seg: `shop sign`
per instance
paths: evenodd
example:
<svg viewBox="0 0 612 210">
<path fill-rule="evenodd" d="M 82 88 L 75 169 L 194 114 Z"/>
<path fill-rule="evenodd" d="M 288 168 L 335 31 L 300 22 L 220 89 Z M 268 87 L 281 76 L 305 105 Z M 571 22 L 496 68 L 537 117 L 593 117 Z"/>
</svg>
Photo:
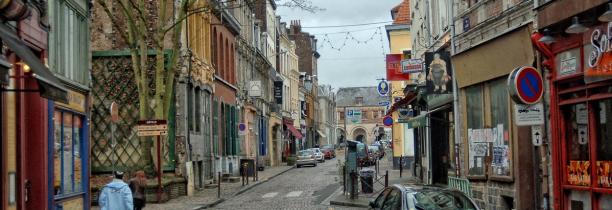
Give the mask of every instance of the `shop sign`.
<svg viewBox="0 0 612 210">
<path fill-rule="evenodd" d="M 137 126 L 136 128 L 138 137 L 139 136 L 163 136 L 167 135 L 167 121 L 165 120 L 141 120 L 137 122 Z"/>
<path fill-rule="evenodd" d="M 248 93 L 250 97 L 261 97 L 262 95 L 262 90 L 261 81 L 249 81 L 249 86 Z"/>
<path fill-rule="evenodd" d="M 426 89 L 428 94 L 449 94 L 453 92 L 452 79 L 452 71 L 450 59 L 450 52 L 446 51 L 439 51 L 437 52 L 431 52 L 425 53 L 426 77 Z"/>
<path fill-rule="evenodd" d="M 79 93 L 71 90 L 68 90 L 67 98 L 69 103 L 65 104 L 67 103 L 56 102 L 57 105 L 65 107 L 73 110 L 79 112 L 85 112 L 86 108 L 85 101 L 86 103 L 86 99 L 85 95 Z"/>
<path fill-rule="evenodd" d="M 563 59 L 560 61 L 559 74 L 562 75 L 569 75 L 573 74 L 577 72 L 577 62 L 576 57 L 571 57 Z"/>
<path fill-rule="evenodd" d="M 283 100 L 283 81 L 274 81 L 274 97 L 277 104 L 282 104 Z"/>
<path fill-rule="evenodd" d="M 588 62 L 588 67 L 585 71 L 585 76 L 612 76 L 612 44 L 610 43 L 610 39 L 612 36 L 612 22 L 607 24 L 607 26 L 601 27 L 594 29 L 590 36 L 590 42 L 593 48 L 591 52 L 584 52 L 589 53 Z M 601 32 L 603 28 L 606 32 Z"/>
<path fill-rule="evenodd" d="M 401 66 L 402 54 L 387 54 L 386 57 L 386 76 L 388 81 L 400 81 L 409 80 L 410 78 L 410 74 L 404 73 L 402 71 Z"/>
<path fill-rule="evenodd" d="M 377 90 L 380 96 L 387 96 L 387 95 L 389 92 L 389 87 L 388 83 L 384 80 L 382 81 L 380 81 L 377 87 Z"/>
<path fill-rule="evenodd" d="M 401 61 L 402 73 L 413 73 L 422 72 L 423 70 L 423 60 L 421 59 L 405 59 Z"/>
<path fill-rule="evenodd" d="M 542 103 L 537 103 L 539 104 L 531 105 L 527 105 L 515 104 L 514 108 L 515 122 L 517 126 L 518 126 L 540 125 L 544 124 L 544 109 Z"/>
</svg>

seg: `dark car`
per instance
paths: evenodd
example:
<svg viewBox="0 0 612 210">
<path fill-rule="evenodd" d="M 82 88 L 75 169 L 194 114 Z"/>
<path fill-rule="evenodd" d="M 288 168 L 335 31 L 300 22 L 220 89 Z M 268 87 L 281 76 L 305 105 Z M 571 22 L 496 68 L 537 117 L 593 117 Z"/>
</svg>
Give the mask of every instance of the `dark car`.
<svg viewBox="0 0 612 210">
<path fill-rule="evenodd" d="M 324 153 L 324 157 L 327 159 L 331 159 L 336 157 L 335 150 L 334 146 L 330 144 L 326 145 L 323 145 L 321 148 L 322 152 Z"/>
<path fill-rule="evenodd" d="M 407 210 L 411 209 L 422 210 L 481 210 L 474 201 L 459 190 L 428 186 L 404 185 L 396 185 L 398 184 L 385 188 L 376 199 L 370 202 L 370 209 Z"/>
<path fill-rule="evenodd" d="M 369 156 L 368 149 L 366 145 L 362 143 L 357 143 L 356 147 L 357 151 L 357 158 L 358 166 L 362 167 L 366 167 L 371 165 L 370 157 Z"/>
</svg>

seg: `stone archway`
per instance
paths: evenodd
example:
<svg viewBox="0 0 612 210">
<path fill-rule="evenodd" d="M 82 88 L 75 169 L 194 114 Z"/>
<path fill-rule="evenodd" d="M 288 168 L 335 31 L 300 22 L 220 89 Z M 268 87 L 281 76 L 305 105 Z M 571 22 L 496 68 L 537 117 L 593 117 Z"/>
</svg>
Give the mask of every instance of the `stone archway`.
<svg viewBox="0 0 612 210">
<path fill-rule="evenodd" d="M 359 128 L 355 128 L 352 133 L 352 136 L 353 140 L 358 141 L 363 143 L 367 142 L 367 133 L 365 129 L 360 127 Z"/>
</svg>

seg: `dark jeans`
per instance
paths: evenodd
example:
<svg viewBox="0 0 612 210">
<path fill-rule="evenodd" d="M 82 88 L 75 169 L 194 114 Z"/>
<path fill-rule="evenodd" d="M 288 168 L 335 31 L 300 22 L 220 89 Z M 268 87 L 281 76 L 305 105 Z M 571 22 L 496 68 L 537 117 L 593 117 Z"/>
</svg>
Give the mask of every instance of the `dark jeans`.
<svg viewBox="0 0 612 210">
<path fill-rule="evenodd" d="M 134 198 L 133 200 L 134 206 L 134 210 L 142 210 L 145 205 L 145 200 L 143 199 Z"/>
</svg>

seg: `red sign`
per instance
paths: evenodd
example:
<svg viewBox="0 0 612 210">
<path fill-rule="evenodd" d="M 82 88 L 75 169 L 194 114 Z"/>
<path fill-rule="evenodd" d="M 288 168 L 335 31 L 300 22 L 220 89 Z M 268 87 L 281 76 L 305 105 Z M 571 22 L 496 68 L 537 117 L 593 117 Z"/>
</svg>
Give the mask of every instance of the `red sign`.
<svg viewBox="0 0 612 210">
<path fill-rule="evenodd" d="M 543 95 L 544 89 L 543 83 L 543 79 L 541 75 L 535 68 L 531 67 L 521 67 L 514 70 L 510 75 L 508 81 L 508 85 L 510 89 L 510 94 L 515 102 L 522 104 L 526 104 L 531 105 L 539 102 Z"/>
<path fill-rule="evenodd" d="M 386 71 L 387 77 L 386 79 L 390 81 L 396 81 L 409 80 L 409 74 L 407 73 L 403 73 L 402 70 L 401 65 L 402 55 L 400 54 L 387 54 L 386 57 Z"/>
<path fill-rule="evenodd" d="M 386 126 L 392 126 L 393 124 L 393 118 L 390 116 L 385 116 L 383 119 L 383 124 Z"/>
</svg>

